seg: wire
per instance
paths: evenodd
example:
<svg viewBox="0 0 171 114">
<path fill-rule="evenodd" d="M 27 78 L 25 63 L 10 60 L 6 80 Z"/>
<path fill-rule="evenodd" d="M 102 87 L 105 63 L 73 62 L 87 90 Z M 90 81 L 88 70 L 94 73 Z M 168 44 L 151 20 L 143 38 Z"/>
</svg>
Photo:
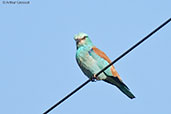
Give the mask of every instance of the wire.
<svg viewBox="0 0 171 114">
<path fill-rule="evenodd" d="M 155 33 L 160 29 L 171 21 L 171 18 L 170 18 L 154 30 L 149 34 L 146 36 L 141 40 L 134 45 L 121 55 L 108 65 L 95 75 L 97 76 L 103 72 L 108 68 L 119 60 L 134 49 L 138 46 L 143 42 L 149 38 L 149 37 Z M 73 91 L 66 96 L 50 108 L 45 112 L 42 114 L 47 114 L 48 113 L 56 107 L 63 102 L 68 98 L 79 90 L 91 81 L 93 79 L 88 79 L 88 80 L 78 87 Z"/>
<path fill-rule="evenodd" d="M 169 19 L 162 24 L 154 30 L 149 34 L 146 36 L 141 40 L 134 45 L 121 55 L 108 65 L 99 72 L 95 75 L 98 76 L 100 74 L 109 67 L 113 64 L 115 63 L 127 54 L 139 45 L 146 40 L 152 35 L 156 32 L 161 28 L 171 21 L 171 18 Z"/>
<path fill-rule="evenodd" d="M 57 106 L 63 102 L 72 95 L 84 86 L 92 80 L 90 79 L 88 79 L 88 80 L 78 87 L 73 91 L 66 96 L 57 103 L 50 108 L 45 112 L 42 114 L 47 114 L 49 112 Z"/>
</svg>

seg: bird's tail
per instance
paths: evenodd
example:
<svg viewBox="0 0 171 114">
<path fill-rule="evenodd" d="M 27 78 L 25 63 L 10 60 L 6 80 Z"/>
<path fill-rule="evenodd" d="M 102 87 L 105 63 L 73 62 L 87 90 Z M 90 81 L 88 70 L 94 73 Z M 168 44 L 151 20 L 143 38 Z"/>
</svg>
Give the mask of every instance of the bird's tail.
<svg viewBox="0 0 171 114">
<path fill-rule="evenodd" d="M 128 90 L 130 89 L 124 86 L 122 87 L 118 87 L 121 91 L 131 99 L 135 98 L 135 96 L 130 92 L 132 91 Z"/>
<path fill-rule="evenodd" d="M 131 99 L 135 98 L 135 96 L 131 93 L 129 88 L 121 81 L 116 77 L 110 76 L 108 76 L 107 79 L 104 80 L 104 81 L 116 86 L 126 95 Z"/>
</svg>

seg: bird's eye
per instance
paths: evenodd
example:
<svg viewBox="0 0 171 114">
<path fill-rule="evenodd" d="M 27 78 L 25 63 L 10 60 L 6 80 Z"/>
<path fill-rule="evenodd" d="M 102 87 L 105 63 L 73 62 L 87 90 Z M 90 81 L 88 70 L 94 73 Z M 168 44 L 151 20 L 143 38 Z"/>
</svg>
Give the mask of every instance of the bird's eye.
<svg viewBox="0 0 171 114">
<path fill-rule="evenodd" d="M 85 40 L 87 36 L 85 36 L 81 39 L 84 40 Z"/>
</svg>

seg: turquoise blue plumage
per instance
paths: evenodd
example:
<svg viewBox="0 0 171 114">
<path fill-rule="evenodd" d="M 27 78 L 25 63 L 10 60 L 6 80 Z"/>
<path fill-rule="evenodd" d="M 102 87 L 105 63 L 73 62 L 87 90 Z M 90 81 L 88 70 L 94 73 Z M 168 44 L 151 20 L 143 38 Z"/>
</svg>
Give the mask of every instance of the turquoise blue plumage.
<svg viewBox="0 0 171 114">
<path fill-rule="evenodd" d="M 76 59 L 79 66 L 83 72 L 88 78 L 92 78 L 93 77 L 97 79 L 95 80 L 102 80 L 106 82 L 116 86 L 117 87 L 126 95 L 130 98 L 132 99 L 136 97 L 131 93 L 129 89 L 123 82 L 119 75 L 115 69 L 113 65 L 111 66 L 98 76 L 95 75 L 100 71 L 111 62 L 111 61 L 104 52 L 99 49 L 95 47 L 90 39 L 87 34 L 83 33 L 78 33 L 80 34 L 76 34 L 74 38 L 76 42 L 77 49 L 76 54 Z"/>
</svg>

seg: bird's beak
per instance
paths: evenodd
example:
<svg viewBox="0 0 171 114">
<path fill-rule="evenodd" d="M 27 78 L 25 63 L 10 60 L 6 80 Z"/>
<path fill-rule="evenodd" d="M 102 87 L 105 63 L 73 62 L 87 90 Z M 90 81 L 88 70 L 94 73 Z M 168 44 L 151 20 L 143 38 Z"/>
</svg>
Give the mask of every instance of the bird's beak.
<svg viewBox="0 0 171 114">
<path fill-rule="evenodd" d="M 82 39 L 80 39 L 75 39 L 77 45 L 81 40 Z"/>
<path fill-rule="evenodd" d="M 78 45 L 81 41 L 85 40 L 86 37 L 85 37 L 81 39 L 75 39 L 75 40 Z"/>
<path fill-rule="evenodd" d="M 81 40 L 79 39 L 74 40 L 77 42 L 78 42 Z"/>
<path fill-rule="evenodd" d="M 79 44 L 80 40 L 77 39 L 76 42 L 77 46 Z"/>
</svg>

